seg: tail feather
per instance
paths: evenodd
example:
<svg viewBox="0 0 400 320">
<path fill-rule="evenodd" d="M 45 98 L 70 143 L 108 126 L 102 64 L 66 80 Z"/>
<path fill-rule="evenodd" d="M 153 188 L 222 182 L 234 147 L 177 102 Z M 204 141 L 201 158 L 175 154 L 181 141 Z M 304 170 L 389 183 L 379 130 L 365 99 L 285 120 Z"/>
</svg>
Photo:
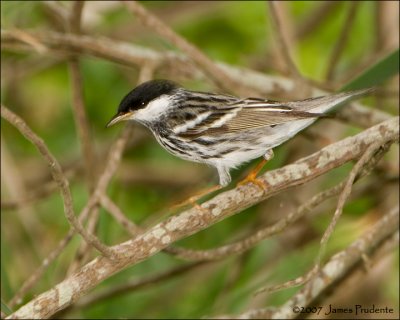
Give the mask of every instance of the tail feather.
<svg viewBox="0 0 400 320">
<path fill-rule="evenodd" d="M 305 100 L 290 102 L 286 104 L 292 107 L 297 110 L 302 111 L 306 111 L 314 113 L 323 113 L 346 102 L 369 94 L 375 90 L 375 88 L 371 88 L 361 89 L 359 90 L 349 91 L 331 95 L 311 98 Z"/>
</svg>

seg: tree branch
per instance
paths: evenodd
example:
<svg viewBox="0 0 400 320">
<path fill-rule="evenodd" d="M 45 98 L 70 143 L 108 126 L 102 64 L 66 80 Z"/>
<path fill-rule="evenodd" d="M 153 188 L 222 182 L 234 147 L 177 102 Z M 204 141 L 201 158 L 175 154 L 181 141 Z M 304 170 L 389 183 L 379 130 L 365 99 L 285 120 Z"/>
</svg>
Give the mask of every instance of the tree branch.
<svg viewBox="0 0 400 320">
<path fill-rule="evenodd" d="M 352 1 L 354 2 L 350 2 L 350 7 L 345 21 L 339 37 L 333 49 L 328 65 L 328 69 L 326 73 L 326 79 L 329 81 L 333 79 L 334 75 L 335 68 L 345 47 L 348 38 L 350 34 L 351 28 L 355 19 L 358 7 L 360 3 Z"/>
<path fill-rule="evenodd" d="M 12 314 L 10 318 L 49 318 L 56 312 L 70 305 L 89 290 L 114 274 L 124 269 L 148 258 L 175 242 L 206 228 L 282 191 L 297 185 L 303 184 L 349 161 L 359 158 L 370 144 L 380 141 L 382 145 L 399 140 L 399 118 L 396 117 L 368 129 L 356 135 L 332 144 L 309 156 L 279 169 L 267 172 L 259 178 L 269 187 L 268 192 L 262 192 L 258 187 L 251 184 L 241 186 L 220 194 L 201 205 L 204 210 L 193 208 L 171 217 L 149 229 L 144 233 L 133 239 L 112 247 L 113 251 L 118 253 L 119 260 L 110 260 L 101 256 L 94 259 L 68 278 L 64 280 L 49 291 L 41 294 Z"/>
<path fill-rule="evenodd" d="M 161 53 L 150 49 L 128 43 L 111 40 L 103 37 L 92 37 L 84 35 L 76 35 L 51 32 L 25 32 L 48 49 L 59 52 L 60 50 L 90 55 L 132 67 L 138 67 L 150 63 L 154 68 L 168 76 L 172 75 L 189 76 L 193 79 L 204 79 L 204 74 L 201 69 L 192 64 L 188 58 L 183 55 L 172 52 Z M 240 68 L 217 62 L 218 66 L 230 77 L 247 85 L 258 92 L 258 95 L 283 97 L 294 89 L 295 84 L 292 79 L 276 76 L 271 76 L 245 68 Z M 354 102 L 337 112 L 339 118 L 365 128 L 389 119 L 390 115 L 381 111 L 363 107 L 360 103 Z M 14 31 L 6 30 L 1 30 L 1 47 L 16 50 L 15 43 L 20 47 L 21 41 Z M 313 88 L 310 95 L 316 96 L 327 93 L 317 88 Z M 23 49 L 34 50 L 33 47 L 24 45 Z"/>
<path fill-rule="evenodd" d="M 90 212 L 99 202 L 105 193 L 107 187 L 117 168 L 127 141 L 132 131 L 132 127 L 128 125 L 122 132 L 117 140 L 112 145 L 108 153 L 108 158 L 104 169 L 97 183 L 96 187 L 84 208 L 82 210 L 78 218 L 81 223 L 87 218 Z M 31 275 L 23 284 L 10 301 L 8 305 L 13 306 L 18 303 L 27 292 L 33 287 L 43 274 L 45 271 L 64 249 L 75 234 L 74 229 L 71 229 L 65 237 L 60 241 L 55 249 L 45 258 L 43 262 Z"/>
<path fill-rule="evenodd" d="M 247 95 L 251 95 L 255 93 L 252 89 L 248 88 L 243 82 L 239 82 L 228 75 L 213 61 L 194 45 L 179 35 L 157 17 L 136 1 L 126 1 L 125 3 L 129 10 L 135 14 L 140 19 L 142 23 L 150 28 L 163 38 L 169 41 L 181 50 L 193 61 L 197 64 L 216 82 L 219 87 L 231 92 Z"/>
<path fill-rule="evenodd" d="M 68 181 L 65 176 L 60 165 L 54 156 L 50 152 L 42 139 L 35 134 L 27 125 L 23 120 L 4 106 L 1 104 L 1 116 L 11 124 L 17 128 L 23 136 L 35 146 L 47 162 L 51 173 L 54 180 L 59 186 L 63 200 L 64 206 L 64 211 L 67 219 L 71 226 L 78 233 L 89 243 L 106 256 L 111 257 L 112 255 L 110 248 L 100 242 L 98 238 L 93 235 L 88 233 L 75 215 L 73 207 L 73 203 Z"/>
<path fill-rule="evenodd" d="M 305 286 L 283 305 L 277 308 L 252 309 L 239 315 L 228 315 L 218 316 L 213 319 L 293 319 L 298 318 L 299 314 L 298 310 L 309 305 L 326 290 L 341 280 L 355 268 L 359 263 L 364 264 L 363 257 L 367 254 L 372 254 L 384 246 L 387 240 L 391 241 L 393 236 L 398 246 L 399 207 L 395 207 L 388 213 L 384 216 L 371 228 L 344 250 L 340 251 L 332 257 L 328 261 Z"/>
<path fill-rule="evenodd" d="M 270 13 L 271 20 L 273 24 L 273 28 L 275 32 L 275 39 L 279 47 L 279 53 L 283 58 L 286 65 L 287 71 L 298 81 L 302 82 L 302 77 L 297 68 L 292 58 L 290 53 L 293 46 L 290 46 L 288 40 L 289 36 L 283 33 L 284 28 L 282 28 L 281 24 L 281 20 L 278 13 L 278 6 L 283 4 L 276 1 L 269 1 L 267 2 Z"/>
</svg>

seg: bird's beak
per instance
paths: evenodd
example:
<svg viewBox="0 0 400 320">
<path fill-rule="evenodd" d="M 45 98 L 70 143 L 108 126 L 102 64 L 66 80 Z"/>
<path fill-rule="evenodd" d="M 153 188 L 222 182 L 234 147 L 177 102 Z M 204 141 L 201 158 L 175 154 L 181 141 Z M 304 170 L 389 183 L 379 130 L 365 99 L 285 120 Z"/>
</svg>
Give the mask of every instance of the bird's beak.
<svg viewBox="0 0 400 320">
<path fill-rule="evenodd" d="M 119 122 L 127 120 L 132 117 L 132 112 L 128 112 L 124 113 L 119 113 L 114 116 L 108 123 L 106 126 L 107 128 Z"/>
</svg>

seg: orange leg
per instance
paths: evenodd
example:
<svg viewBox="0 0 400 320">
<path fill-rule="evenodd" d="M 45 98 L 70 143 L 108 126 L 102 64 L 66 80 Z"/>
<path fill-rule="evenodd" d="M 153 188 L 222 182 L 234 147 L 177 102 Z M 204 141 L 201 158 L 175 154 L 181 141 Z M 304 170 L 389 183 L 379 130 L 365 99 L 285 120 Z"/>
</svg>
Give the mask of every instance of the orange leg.
<svg viewBox="0 0 400 320">
<path fill-rule="evenodd" d="M 178 203 L 172 206 L 172 209 L 176 209 L 190 204 L 191 205 L 196 208 L 200 210 L 204 210 L 196 201 L 207 195 L 216 191 L 222 188 L 222 186 L 221 185 L 217 185 L 202 190 L 194 195 L 190 197 L 185 200 Z"/>
<path fill-rule="evenodd" d="M 250 183 L 252 183 L 256 185 L 262 189 L 264 191 L 268 190 L 267 189 L 267 185 L 262 181 L 256 178 L 258 174 L 265 165 L 267 162 L 267 161 L 264 157 L 251 172 L 242 180 L 236 184 L 239 186 L 244 185 Z"/>
</svg>

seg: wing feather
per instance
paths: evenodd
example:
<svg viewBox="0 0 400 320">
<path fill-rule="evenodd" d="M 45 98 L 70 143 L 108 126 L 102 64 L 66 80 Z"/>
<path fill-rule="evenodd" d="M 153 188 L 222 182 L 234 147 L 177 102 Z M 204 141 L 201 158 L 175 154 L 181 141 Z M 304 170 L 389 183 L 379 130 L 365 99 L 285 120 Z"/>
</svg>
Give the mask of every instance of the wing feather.
<svg viewBox="0 0 400 320">
<path fill-rule="evenodd" d="M 268 126 L 273 126 L 292 121 L 308 118 L 313 118 L 320 117 L 324 114 L 318 113 L 313 113 L 294 110 L 293 107 L 274 101 L 250 98 L 248 99 L 239 100 L 225 106 L 218 107 L 218 109 L 211 113 L 204 119 L 195 126 L 185 131 L 180 133 L 180 136 L 188 138 L 198 136 L 205 133 L 212 135 L 217 134 L 235 132 Z"/>
<path fill-rule="evenodd" d="M 325 112 L 330 109 L 354 98 L 363 96 L 374 90 L 374 88 L 368 88 L 354 91 L 340 93 L 332 95 L 312 98 L 298 101 L 288 102 L 280 102 L 272 100 L 266 100 L 258 98 L 236 99 L 231 96 L 218 96 L 212 95 L 212 106 L 206 117 L 202 118 L 184 132 L 178 132 L 183 137 L 191 138 L 197 137 L 203 134 L 215 135 L 248 130 L 268 126 L 272 127 L 281 124 L 293 121 L 310 118 L 326 117 Z M 204 103 L 211 98 L 208 96 L 203 96 L 201 102 Z"/>
</svg>

